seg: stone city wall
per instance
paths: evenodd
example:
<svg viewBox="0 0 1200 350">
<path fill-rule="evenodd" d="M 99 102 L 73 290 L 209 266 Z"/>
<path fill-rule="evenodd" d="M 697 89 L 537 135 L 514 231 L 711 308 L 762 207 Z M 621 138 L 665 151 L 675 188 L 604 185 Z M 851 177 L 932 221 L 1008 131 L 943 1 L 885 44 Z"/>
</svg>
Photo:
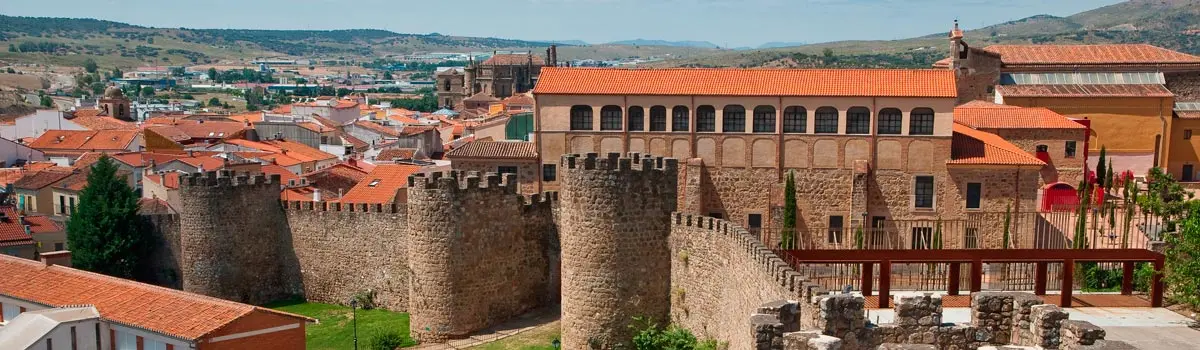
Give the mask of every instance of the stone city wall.
<svg viewBox="0 0 1200 350">
<path fill-rule="evenodd" d="M 615 152 L 603 158 L 592 152 L 585 156 L 564 155 L 562 159 L 559 218 L 562 253 L 562 339 L 564 348 L 572 350 L 594 347 L 609 348 L 627 343 L 632 335 L 628 326 L 635 317 L 646 317 L 658 320 L 666 320 L 670 307 L 670 279 L 672 258 L 668 243 L 671 227 L 671 213 L 677 210 L 678 163 L 676 159 L 644 157 L 634 152 L 623 158 Z"/>
<path fill-rule="evenodd" d="M 553 193 L 525 198 L 517 193 L 518 185 L 514 174 L 488 174 L 482 177 L 478 172 L 462 173 L 454 172 L 410 175 L 408 182 L 409 248 L 408 258 L 413 277 L 409 290 L 412 333 L 423 342 L 439 342 L 468 335 L 472 332 L 509 319 L 554 299 L 547 294 L 550 276 L 549 252 L 552 226 L 546 226 L 552 213 Z"/>
<path fill-rule="evenodd" d="M 789 267 L 781 258 L 759 242 L 758 238 L 739 226 L 723 220 L 691 214 L 675 213 L 672 217 L 670 244 L 671 270 L 671 321 L 692 331 L 699 337 L 728 342 L 736 349 L 743 348 L 753 340 L 744 328 L 746 310 L 752 310 L 766 302 L 774 300 L 802 300 L 805 292 L 813 290 L 813 285 L 806 285 L 804 277 Z"/>
<path fill-rule="evenodd" d="M 1200 72 L 1181 72 L 1165 73 L 1166 82 L 1166 86 L 1175 96 L 1175 101 L 1200 101 Z"/>
<path fill-rule="evenodd" d="M 180 219 L 178 214 L 154 214 L 140 216 L 143 223 L 155 239 L 155 245 L 151 250 L 149 278 L 146 282 L 175 289 L 182 289 L 180 266 Z"/>
<path fill-rule="evenodd" d="M 299 263 L 303 284 L 304 297 L 310 301 L 337 304 L 345 304 L 358 293 L 372 293 L 377 306 L 396 311 L 407 311 L 410 275 L 407 265 L 407 207 L 391 205 L 370 205 L 364 210 L 363 206 L 332 202 L 297 202 L 284 202 L 291 231 L 291 247 Z"/>
</svg>

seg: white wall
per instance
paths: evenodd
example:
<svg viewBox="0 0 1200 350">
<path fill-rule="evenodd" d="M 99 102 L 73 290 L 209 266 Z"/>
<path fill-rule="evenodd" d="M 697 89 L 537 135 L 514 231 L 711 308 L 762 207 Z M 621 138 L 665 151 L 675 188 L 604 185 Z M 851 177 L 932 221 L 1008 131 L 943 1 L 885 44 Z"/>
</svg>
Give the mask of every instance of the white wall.
<svg viewBox="0 0 1200 350">
<path fill-rule="evenodd" d="M 75 348 L 79 350 L 99 350 L 106 349 L 109 342 L 108 335 L 108 327 L 97 319 L 92 319 L 74 322 L 61 323 L 51 331 L 41 338 L 42 340 L 25 349 L 32 350 L 39 350 L 46 349 L 46 339 L 50 339 L 54 349 L 72 349 L 71 328 L 75 326 Z M 96 324 L 100 325 L 101 348 L 96 348 Z"/>
<path fill-rule="evenodd" d="M 17 118 L 14 125 L 6 125 L 0 126 L 0 137 L 12 140 L 16 140 L 27 137 L 38 137 L 43 134 L 46 130 L 88 130 L 81 126 L 63 118 L 63 113 L 57 110 L 39 110 L 35 113 Z"/>
<path fill-rule="evenodd" d="M 10 167 L 19 160 L 40 161 L 47 160 L 43 152 L 29 148 L 29 147 L 15 142 L 9 139 L 0 138 L 0 161 L 4 162 L 5 166 Z"/>
</svg>

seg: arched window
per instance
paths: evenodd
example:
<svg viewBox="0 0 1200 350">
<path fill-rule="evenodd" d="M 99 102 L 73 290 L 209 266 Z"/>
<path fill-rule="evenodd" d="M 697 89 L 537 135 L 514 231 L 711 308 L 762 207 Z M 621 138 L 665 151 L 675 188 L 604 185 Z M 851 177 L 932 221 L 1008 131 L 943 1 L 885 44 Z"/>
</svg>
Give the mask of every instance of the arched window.
<svg viewBox="0 0 1200 350">
<path fill-rule="evenodd" d="M 689 131 L 689 120 L 690 116 L 688 106 L 673 106 L 672 113 L 672 131 L 682 131 L 684 132 Z"/>
<path fill-rule="evenodd" d="M 838 110 L 833 107 L 821 107 L 816 110 L 815 115 L 815 123 L 814 132 L 820 134 L 834 134 L 838 133 Z"/>
<path fill-rule="evenodd" d="M 929 108 L 915 108 L 910 114 L 910 124 L 909 135 L 934 135 L 934 111 Z"/>
<path fill-rule="evenodd" d="M 666 108 L 663 106 L 654 106 L 650 108 L 650 131 L 662 132 L 667 130 L 667 123 Z"/>
<path fill-rule="evenodd" d="M 715 132 L 716 130 L 715 126 L 716 114 L 715 107 L 708 105 L 698 107 L 696 112 L 697 116 L 696 132 Z"/>
<path fill-rule="evenodd" d="M 570 130 L 592 130 L 592 107 L 584 105 L 576 105 L 571 107 L 570 116 Z"/>
<path fill-rule="evenodd" d="M 852 107 L 847 112 L 847 119 L 846 134 L 870 134 L 871 118 L 871 114 L 870 110 L 864 107 Z"/>
<path fill-rule="evenodd" d="M 746 118 L 745 108 L 740 105 L 728 105 L 723 108 L 723 115 L 722 132 L 745 132 Z"/>
<path fill-rule="evenodd" d="M 878 129 L 877 133 L 883 135 L 898 135 L 902 133 L 903 116 L 901 110 L 894 108 L 885 108 L 879 112 L 879 116 Z"/>
<path fill-rule="evenodd" d="M 645 118 L 645 112 L 643 107 L 639 106 L 630 106 L 628 112 L 628 127 L 629 131 L 644 131 Z"/>
<path fill-rule="evenodd" d="M 775 132 L 776 116 L 776 109 L 772 106 L 756 106 L 753 111 L 753 120 L 752 131 L 756 133 L 771 133 Z"/>
<path fill-rule="evenodd" d="M 444 91 L 450 91 L 451 89 L 451 81 L 450 79 L 446 79 L 444 82 Z"/>
<path fill-rule="evenodd" d="M 621 130 L 622 126 L 622 110 L 619 106 L 611 105 L 602 107 L 601 112 L 601 130 Z"/>
<path fill-rule="evenodd" d="M 801 106 L 790 106 L 785 109 L 783 115 L 783 133 L 806 133 L 807 115 L 805 108 Z"/>
</svg>

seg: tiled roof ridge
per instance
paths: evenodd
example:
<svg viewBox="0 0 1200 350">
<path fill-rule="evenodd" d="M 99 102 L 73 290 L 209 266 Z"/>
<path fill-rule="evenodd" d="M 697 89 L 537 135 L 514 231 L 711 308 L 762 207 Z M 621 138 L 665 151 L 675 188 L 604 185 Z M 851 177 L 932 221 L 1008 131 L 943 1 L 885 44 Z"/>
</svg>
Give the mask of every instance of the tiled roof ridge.
<svg viewBox="0 0 1200 350">
<path fill-rule="evenodd" d="M 884 71 L 919 71 L 944 72 L 944 69 L 928 68 L 796 68 L 774 67 L 699 67 L 695 68 L 685 67 L 666 67 L 662 68 L 640 67 L 627 68 L 615 67 L 544 67 L 542 71 L 569 70 L 592 70 L 631 71 L 817 71 L 840 72 Z"/>
<path fill-rule="evenodd" d="M 990 147 L 995 150 L 1004 152 L 1011 156 L 1024 159 L 1031 165 L 1038 163 L 1045 166 L 1045 162 L 1016 147 L 1006 140 L 999 136 L 991 133 L 973 128 L 968 125 L 960 123 L 956 121 L 955 125 L 962 128 L 955 128 L 955 132 L 979 141 L 986 147 Z M 956 159 L 951 159 L 946 162 L 953 163 Z"/>
</svg>

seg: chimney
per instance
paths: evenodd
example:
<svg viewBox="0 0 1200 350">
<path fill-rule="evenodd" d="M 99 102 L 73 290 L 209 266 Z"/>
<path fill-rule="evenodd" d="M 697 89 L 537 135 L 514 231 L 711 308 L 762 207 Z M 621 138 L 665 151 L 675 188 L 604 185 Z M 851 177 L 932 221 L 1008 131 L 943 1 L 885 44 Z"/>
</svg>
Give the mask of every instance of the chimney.
<svg viewBox="0 0 1200 350">
<path fill-rule="evenodd" d="M 556 45 L 550 45 L 547 59 L 548 61 L 547 66 L 557 67 L 558 63 L 557 56 L 557 49 Z"/>
<path fill-rule="evenodd" d="M 313 202 L 318 202 L 321 200 L 320 193 L 320 189 L 316 188 L 314 188 L 313 195 L 313 199 L 312 197 Z"/>
<path fill-rule="evenodd" d="M 66 267 L 71 267 L 71 252 L 66 250 L 56 251 L 41 253 L 38 259 L 47 266 L 54 265 L 58 265 Z"/>
</svg>

